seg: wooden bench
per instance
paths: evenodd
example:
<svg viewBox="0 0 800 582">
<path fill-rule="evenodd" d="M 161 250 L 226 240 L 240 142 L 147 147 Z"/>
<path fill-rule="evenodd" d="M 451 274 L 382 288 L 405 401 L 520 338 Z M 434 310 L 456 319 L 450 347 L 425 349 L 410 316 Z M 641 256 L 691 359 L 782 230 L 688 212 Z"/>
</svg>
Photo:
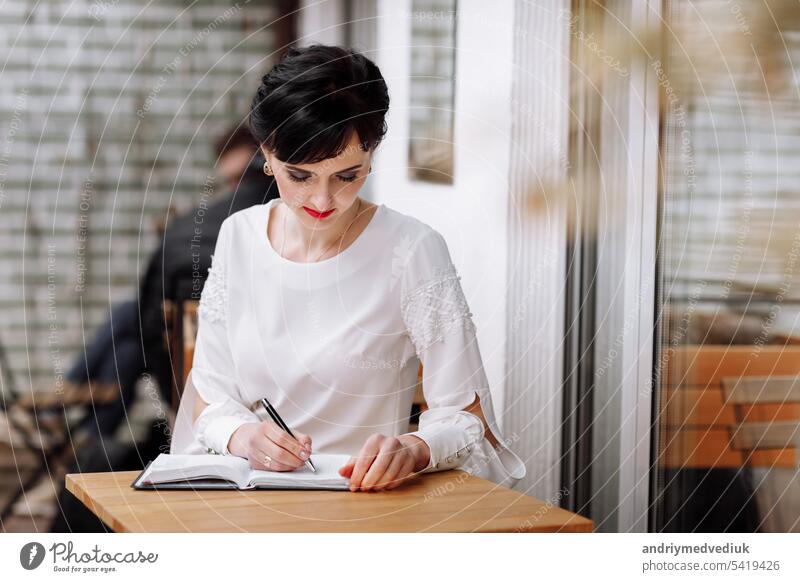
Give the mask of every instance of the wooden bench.
<svg viewBox="0 0 800 582">
<path fill-rule="evenodd" d="M 793 439 L 800 417 L 800 346 L 721 346 L 706 345 L 676 348 L 666 363 L 664 389 L 661 400 L 659 464 L 670 468 L 738 468 L 744 466 L 793 468 L 797 466 L 797 450 Z"/>
<path fill-rule="evenodd" d="M 800 436 L 800 413 L 800 376 L 769 376 L 761 377 L 723 378 L 723 389 L 727 402 L 733 405 L 737 412 L 736 425 L 732 435 L 732 448 L 746 452 L 775 449 L 796 449 L 798 436 Z M 761 409 L 755 408 L 762 405 Z"/>
</svg>

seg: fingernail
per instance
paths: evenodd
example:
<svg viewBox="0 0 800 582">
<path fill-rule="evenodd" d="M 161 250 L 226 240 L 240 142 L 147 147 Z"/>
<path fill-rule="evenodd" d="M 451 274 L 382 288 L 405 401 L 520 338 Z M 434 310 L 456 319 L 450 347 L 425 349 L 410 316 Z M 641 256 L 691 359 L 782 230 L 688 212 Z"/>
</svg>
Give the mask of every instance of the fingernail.
<svg viewBox="0 0 800 582">
<path fill-rule="evenodd" d="M 304 450 L 301 450 L 300 453 L 300 457 L 304 459 L 305 459 L 308 457 L 308 453 Z"/>
</svg>

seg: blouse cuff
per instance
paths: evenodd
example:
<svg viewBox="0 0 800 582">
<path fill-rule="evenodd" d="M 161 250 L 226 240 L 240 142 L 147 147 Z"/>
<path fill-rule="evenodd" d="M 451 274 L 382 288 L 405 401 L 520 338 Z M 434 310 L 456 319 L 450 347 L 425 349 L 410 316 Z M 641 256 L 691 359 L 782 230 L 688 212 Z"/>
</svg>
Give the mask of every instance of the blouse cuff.
<svg viewBox="0 0 800 582">
<path fill-rule="evenodd" d="M 459 411 L 450 417 L 439 420 L 408 434 L 421 438 L 428 445 L 430 452 L 429 465 L 419 473 L 425 473 L 457 468 L 463 464 L 469 457 L 473 448 L 484 438 L 484 428 L 483 423 L 477 416 L 465 411 Z"/>
<path fill-rule="evenodd" d="M 232 455 L 228 448 L 228 444 L 233 433 L 244 424 L 250 422 L 261 422 L 255 414 L 250 415 L 239 413 L 223 416 L 212 416 L 207 413 L 212 406 L 210 406 L 201 413 L 196 422 L 195 431 L 199 442 L 212 453 L 223 455 Z"/>
</svg>

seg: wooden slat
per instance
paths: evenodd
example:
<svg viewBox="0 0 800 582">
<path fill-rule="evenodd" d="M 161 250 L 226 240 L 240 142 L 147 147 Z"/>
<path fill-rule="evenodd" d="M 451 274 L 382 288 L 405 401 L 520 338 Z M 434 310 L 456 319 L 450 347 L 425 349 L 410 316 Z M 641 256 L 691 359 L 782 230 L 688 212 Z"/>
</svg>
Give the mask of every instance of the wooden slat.
<svg viewBox="0 0 800 582">
<path fill-rule="evenodd" d="M 732 441 L 732 448 L 740 450 L 784 449 L 794 447 L 800 438 L 800 425 L 796 422 L 751 422 L 740 424 L 735 430 Z"/>
<path fill-rule="evenodd" d="M 2 533 L 49 533 L 52 517 L 33 516 L 27 515 L 10 515 L 2 524 Z"/>
<path fill-rule="evenodd" d="M 423 411 L 427 410 L 428 408 L 424 395 L 422 379 L 423 379 L 423 366 L 420 362 L 418 369 L 417 385 L 416 383 L 412 404 L 420 405 L 420 410 Z"/>
<path fill-rule="evenodd" d="M 667 414 L 662 414 L 661 421 L 664 426 L 680 428 L 699 427 L 714 427 L 723 428 L 735 424 L 735 418 L 733 408 L 724 405 L 722 391 L 718 389 L 690 389 L 668 389 L 664 395 L 663 408 Z"/>
<path fill-rule="evenodd" d="M 727 346 L 703 346 L 683 346 L 675 349 L 668 360 L 666 379 L 666 387 L 696 387 L 721 386 L 723 378 L 749 376 L 800 376 L 800 346 L 761 346 L 759 350 L 747 345 Z"/>
<path fill-rule="evenodd" d="M 662 412 L 661 422 L 666 426 L 678 428 L 731 428 L 739 422 L 764 421 L 800 420 L 800 403 L 772 404 L 741 404 L 736 406 L 732 403 L 726 403 L 722 389 L 716 388 L 701 389 L 687 388 L 667 390 L 664 397 L 663 410 L 667 411 L 665 416 Z"/>
<path fill-rule="evenodd" d="M 129 486 L 138 472 L 70 474 L 66 476 L 66 488 L 115 531 L 123 532 L 467 532 L 590 532 L 593 528 L 592 521 L 534 498 L 459 471 L 445 471 L 422 475 L 391 491 L 371 493 L 328 491 L 136 491 Z"/>
<path fill-rule="evenodd" d="M 662 407 L 662 427 L 660 464 L 675 468 L 738 468 L 745 465 L 754 466 L 795 468 L 798 453 L 787 435 L 788 426 L 796 427 L 800 418 L 800 399 L 798 394 L 800 371 L 800 348 L 784 346 L 762 346 L 758 351 L 751 346 L 704 346 L 683 346 L 673 351 L 667 366 L 666 385 Z M 752 448 L 761 436 L 765 437 L 756 451 Z"/>
<path fill-rule="evenodd" d="M 794 448 L 748 451 L 731 449 L 731 431 L 727 429 L 691 429 L 674 432 L 669 430 L 662 431 L 661 446 L 662 452 L 659 457 L 658 465 L 673 468 L 739 468 L 745 466 L 773 467 L 792 468 L 796 467 L 797 454 Z"/>
<path fill-rule="evenodd" d="M 737 416 L 740 422 L 763 422 L 786 421 L 795 421 L 800 420 L 800 404 L 793 404 L 763 404 L 741 405 L 736 406 L 737 410 Z"/>
<path fill-rule="evenodd" d="M 166 321 L 171 321 L 174 315 L 175 307 L 174 303 L 171 300 L 167 299 L 162 302 L 163 315 Z"/>
<path fill-rule="evenodd" d="M 415 391 L 412 403 L 420 405 L 425 405 L 426 403 L 423 392 L 421 384 L 416 384 Z"/>
<path fill-rule="evenodd" d="M 32 410 L 36 409 L 41 410 L 51 408 L 60 409 L 71 406 L 99 405 L 113 402 L 119 399 L 120 393 L 117 383 L 92 381 L 91 383 L 77 385 L 65 381 L 60 391 L 56 391 L 55 385 L 46 391 L 40 389 L 21 395 L 16 404 L 22 408 Z"/>
<path fill-rule="evenodd" d="M 734 404 L 767 403 L 800 403 L 800 376 L 771 376 L 763 377 L 759 376 L 751 377 L 724 377 L 722 383 L 725 397 L 728 402 Z"/>
</svg>

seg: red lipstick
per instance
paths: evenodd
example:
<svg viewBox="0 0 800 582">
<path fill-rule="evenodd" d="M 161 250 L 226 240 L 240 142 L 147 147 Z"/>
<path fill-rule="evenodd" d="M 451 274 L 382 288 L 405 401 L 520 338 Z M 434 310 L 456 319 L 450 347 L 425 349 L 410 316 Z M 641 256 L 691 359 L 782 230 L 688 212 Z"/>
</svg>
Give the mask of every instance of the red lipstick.
<svg viewBox="0 0 800 582">
<path fill-rule="evenodd" d="M 322 213 L 318 212 L 307 207 L 303 206 L 303 209 L 311 216 L 317 219 L 323 219 L 331 215 L 336 209 L 332 209 Z"/>
</svg>

